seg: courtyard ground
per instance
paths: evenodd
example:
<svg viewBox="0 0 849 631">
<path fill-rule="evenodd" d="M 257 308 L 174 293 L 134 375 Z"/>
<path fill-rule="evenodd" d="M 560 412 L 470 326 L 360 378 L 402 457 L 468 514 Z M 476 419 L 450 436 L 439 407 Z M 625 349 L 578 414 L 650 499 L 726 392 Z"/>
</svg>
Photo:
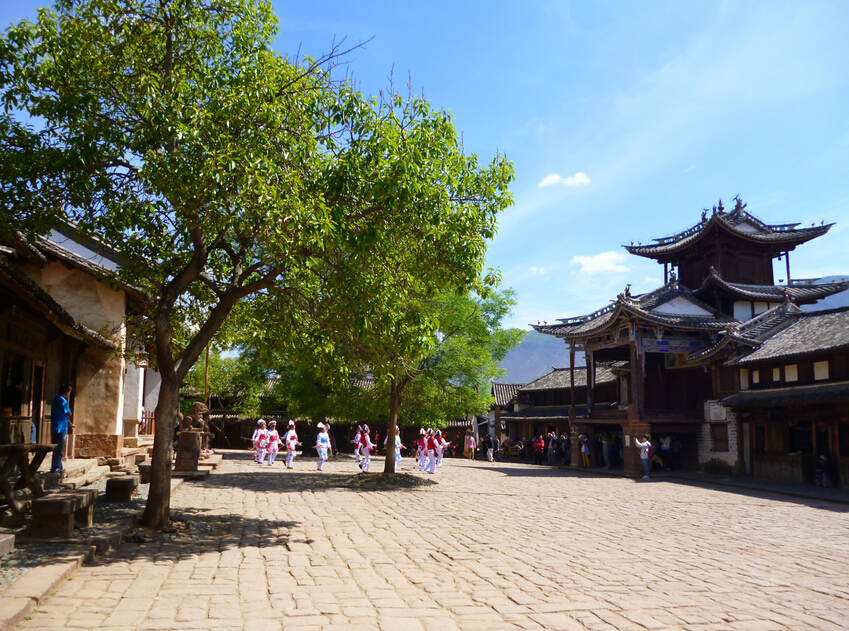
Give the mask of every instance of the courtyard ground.
<svg viewBox="0 0 849 631">
<path fill-rule="evenodd" d="M 254 464 L 248 453 L 229 453 L 221 470 L 202 483 L 183 483 L 172 499 L 174 517 L 191 523 L 202 535 L 188 542 L 160 540 L 126 544 L 76 571 L 19 626 L 23 629 L 100 629 L 113 631 L 229 629 L 251 631 L 291 629 L 471 630 L 534 629 L 647 629 L 740 630 L 801 629 L 846 630 L 849 626 L 849 506 L 828 501 L 695 485 L 670 479 L 645 482 L 521 464 L 450 460 L 433 477 L 439 484 L 418 489 L 363 491 L 340 486 L 358 470 L 351 458 L 331 460 L 323 473 L 315 472 L 315 460 L 298 459 L 294 471 Z M 374 460 L 371 471 L 382 471 L 382 459 Z"/>
</svg>

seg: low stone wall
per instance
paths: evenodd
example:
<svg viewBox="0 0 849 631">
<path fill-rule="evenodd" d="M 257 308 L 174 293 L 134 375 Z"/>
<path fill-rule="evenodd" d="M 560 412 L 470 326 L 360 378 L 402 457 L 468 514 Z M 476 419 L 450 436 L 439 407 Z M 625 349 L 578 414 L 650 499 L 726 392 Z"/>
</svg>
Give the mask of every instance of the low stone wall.
<svg viewBox="0 0 849 631">
<path fill-rule="evenodd" d="M 100 457 L 113 458 L 118 457 L 123 446 L 123 436 L 114 434 L 75 434 L 74 447 L 74 458 L 93 458 Z"/>
</svg>

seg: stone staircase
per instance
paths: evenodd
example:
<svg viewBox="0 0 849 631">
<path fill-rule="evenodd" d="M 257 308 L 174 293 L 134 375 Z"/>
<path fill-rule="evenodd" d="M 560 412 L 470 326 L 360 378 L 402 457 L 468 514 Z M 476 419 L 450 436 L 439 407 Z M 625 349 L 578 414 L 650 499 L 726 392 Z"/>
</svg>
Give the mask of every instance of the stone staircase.
<svg viewBox="0 0 849 631">
<path fill-rule="evenodd" d="M 42 479 L 43 488 L 57 488 L 76 489 L 98 483 L 110 470 L 109 465 L 101 465 L 98 459 L 71 459 L 64 462 L 64 471 L 60 473 L 50 473 L 50 460 L 48 457 L 40 468 L 38 474 Z"/>
</svg>

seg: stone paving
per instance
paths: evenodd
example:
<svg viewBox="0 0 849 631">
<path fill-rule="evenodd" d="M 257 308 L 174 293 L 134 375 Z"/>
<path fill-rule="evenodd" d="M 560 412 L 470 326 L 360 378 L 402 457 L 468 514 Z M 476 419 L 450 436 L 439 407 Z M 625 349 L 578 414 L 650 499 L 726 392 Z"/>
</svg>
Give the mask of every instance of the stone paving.
<svg viewBox="0 0 849 631">
<path fill-rule="evenodd" d="M 744 630 L 799 629 L 846 630 L 849 625 L 849 507 L 827 502 L 705 488 L 667 481 L 646 482 L 515 464 L 447 460 L 431 488 L 391 491 L 360 491 L 336 486 L 358 470 L 351 459 L 330 461 L 322 474 L 315 472 L 315 460 L 297 460 L 295 471 L 254 465 L 247 454 L 231 454 L 223 468 L 203 483 L 185 483 L 174 493 L 174 516 L 208 521 L 217 534 L 195 544 L 130 543 L 78 571 L 20 627 L 24 629 L 183 630 L 229 629 L 251 631 L 363 629 L 431 631 L 533 629 L 579 630 L 642 629 Z M 375 459 L 372 471 L 382 470 L 382 459 Z"/>
</svg>

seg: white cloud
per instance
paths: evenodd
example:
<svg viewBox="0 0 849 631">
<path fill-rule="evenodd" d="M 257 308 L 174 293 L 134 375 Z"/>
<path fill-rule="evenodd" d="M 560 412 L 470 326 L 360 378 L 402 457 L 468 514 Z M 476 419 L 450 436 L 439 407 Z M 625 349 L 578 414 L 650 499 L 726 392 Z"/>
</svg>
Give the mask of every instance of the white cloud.
<svg viewBox="0 0 849 631">
<path fill-rule="evenodd" d="M 622 263 L 628 258 L 624 253 L 609 251 L 587 256 L 574 256 L 572 262 L 581 266 L 580 272 L 592 275 L 601 272 L 605 272 L 622 273 L 630 271 L 628 267 Z"/>
<path fill-rule="evenodd" d="M 541 275 L 545 274 L 545 268 L 543 267 L 531 266 L 530 269 L 531 273 L 535 275 Z"/>
<path fill-rule="evenodd" d="M 691 166 L 687 168 L 682 172 L 685 173 L 686 173 L 695 169 L 696 168 L 695 165 L 691 165 Z"/>
<path fill-rule="evenodd" d="M 565 184 L 566 186 L 573 187 L 588 185 L 591 181 L 589 177 L 583 172 L 578 172 L 573 175 L 566 177 L 564 177 L 556 173 L 550 174 L 544 177 L 542 181 L 538 185 L 538 187 L 545 187 L 557 184 Z"/>
</svg>

